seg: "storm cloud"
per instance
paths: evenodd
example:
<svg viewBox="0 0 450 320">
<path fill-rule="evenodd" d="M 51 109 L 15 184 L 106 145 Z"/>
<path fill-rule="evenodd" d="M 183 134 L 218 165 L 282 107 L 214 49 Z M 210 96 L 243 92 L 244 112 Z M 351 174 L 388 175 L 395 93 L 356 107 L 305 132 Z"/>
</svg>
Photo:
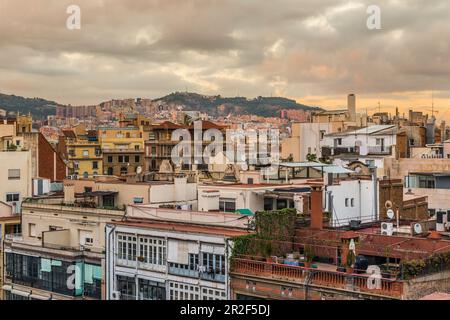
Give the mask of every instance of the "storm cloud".
<svg viewBox="0 0 450 320">
<path fill-rule="evenodd" d="M 155 98 L 171 92 L 188 90 L 206 94 L 254 96 L 281 95 L 296 99 L 301 102 L 329 107 L 338 107 L 345 104 L 345 94 L 353 92 L 359 96 L 359 108 L 373 108 L 380 100 L 384 107 L 418 108 L 430 104 L 432 89 L 436 105 L 445 110 L 450 101 L 450 2 L 446 0 L 386 0 L 382 1 L 298 0 L 265 1 L 261 0 L 146 0 L 0 0 L 0 92 L 42 97 L 63 103 L 80 104 L 93 104 L 112 98 L 145 97 Z M 81 7 L 81 30 L 66 29 L 67 7 L 73 3 Z M 381 9 L 382 30 L 369 30 L 366 25 L 368 15 L 366 11 L 369 5 L 378 5 Z"/>
</svg>

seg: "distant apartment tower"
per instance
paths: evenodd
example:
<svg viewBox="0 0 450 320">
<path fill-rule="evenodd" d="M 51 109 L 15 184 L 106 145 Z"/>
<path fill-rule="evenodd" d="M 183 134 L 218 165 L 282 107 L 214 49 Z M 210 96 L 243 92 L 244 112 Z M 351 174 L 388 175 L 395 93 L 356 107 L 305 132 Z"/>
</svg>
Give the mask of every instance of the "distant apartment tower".
<svg viewBox="0 0 450 320">
<path fill-rule="evenodd" d="M 349 116 L 349 120 L 351 121 L 355 121 L 356 119 L 356 96 L 353 94 L 349 94 L 348 97 L 348 104 L 347 102 Z"/>
</svg>

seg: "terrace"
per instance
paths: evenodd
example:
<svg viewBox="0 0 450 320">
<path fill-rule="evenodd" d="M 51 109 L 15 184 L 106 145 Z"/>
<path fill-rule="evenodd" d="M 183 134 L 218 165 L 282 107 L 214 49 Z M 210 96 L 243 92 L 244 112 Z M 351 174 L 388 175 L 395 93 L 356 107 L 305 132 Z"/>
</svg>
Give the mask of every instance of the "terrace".
<svg viewBox="0 0 450 320">
<path fill-rule="evenodd" d="M 278 218 L 270 221 L 270 227 L 262 226 L 257 214 L 257 234 L 234 239 L 234 250 L 231 266 L 232 277 L 258 279 L 263 282 L 269 279 L 278 281 L 284 285 L 288 282 L 296 286 L 310 286 L 324 290 L 330 290 L 387 299 L 402 299 L 411 281 L 450 270 L 450 241 L 432 238 L 424 238 L 389 236 L 371 233 L 322 229 L 301 228 L 279 234 L 277 230 L 282 230 L 282 225 L 274 226 Z"/>
</svg>

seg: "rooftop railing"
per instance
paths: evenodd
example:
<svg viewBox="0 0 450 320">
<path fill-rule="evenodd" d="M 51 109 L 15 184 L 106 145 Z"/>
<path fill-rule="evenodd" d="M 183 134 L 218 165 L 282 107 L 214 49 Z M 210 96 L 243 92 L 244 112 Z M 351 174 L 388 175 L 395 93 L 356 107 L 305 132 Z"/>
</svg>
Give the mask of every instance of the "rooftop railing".
<svg viewBox="0 0 450 320">
<path fill-rule="evenodd" d="M 238 258 L 234 258 L 232 266 L 232 272 L 241 274 L 257 276 L 263 278 L 297 282 L 304 283 L 310 274 L 310 284 L 325 287 L 333 288 L 333 289 L 367 293 L 368 294 L 385 296 L 395 298 L 401 298 L 403 291 L 403 281 L 381 278 L 373 286 L 371 280 L 371 275 L 363 274 L 358 274 L 334 271 L 315 269 L 297 266 L 293 266 L 281 264 Z"/>
</svg>

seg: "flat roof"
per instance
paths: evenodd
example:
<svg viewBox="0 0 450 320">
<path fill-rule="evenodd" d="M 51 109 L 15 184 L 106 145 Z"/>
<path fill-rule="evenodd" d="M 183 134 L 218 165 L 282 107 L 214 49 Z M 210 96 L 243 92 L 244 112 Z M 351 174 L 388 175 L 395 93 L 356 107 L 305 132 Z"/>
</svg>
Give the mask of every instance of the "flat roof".
<svg viewBox="0 0 450 320">
<path fill-rule="evenodd" d="M 175 231 L 193 233 L 198 233 L 214 235 L 220 235 L 228 237 L 232 237 L 250 234 L 251 232 L 246 230 L 232 227 L 205 225 L 183 222 L 171 222 L 159 221 L 148 219 L 143 219 L 129 218 L 124 221 L 113 221 L 110 223 L 117 225 L 129 226 L 133 227 L 150 229 Z M 248 217 L 246 216 L 241 216 L 237 215 L 236 214 L 237 218 L 242 217 Z"/>
</svg>

